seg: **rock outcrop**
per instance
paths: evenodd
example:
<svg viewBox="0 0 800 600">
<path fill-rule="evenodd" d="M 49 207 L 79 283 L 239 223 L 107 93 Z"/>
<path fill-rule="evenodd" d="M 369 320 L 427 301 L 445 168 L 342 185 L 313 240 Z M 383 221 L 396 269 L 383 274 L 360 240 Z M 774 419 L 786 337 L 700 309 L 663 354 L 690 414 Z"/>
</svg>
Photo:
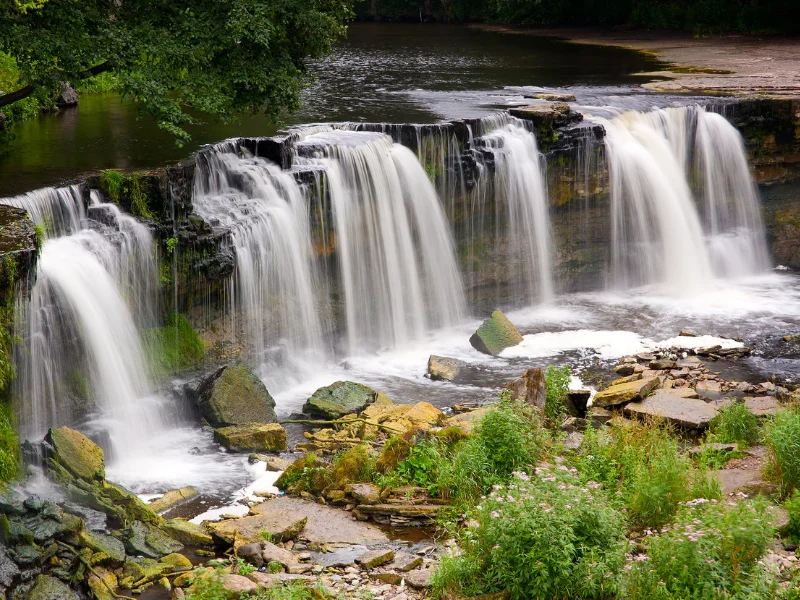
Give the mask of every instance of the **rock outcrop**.
<svg viewBox="0 0 800 600">
<path fill-rule="evenodd" d="M 319 389 L 307 400 L 303 407 L 303 412 L 325 419 L 338 419 L 346 415 L 359 413 L 378 399 L 379 392 L 362 384 L 348 381 L 340 381 Z"/>
<path fill-rule="evenodd" d="M 544 373 L 541 368 L 534 368 L 527 371 L 518 379 L 512 381 L 505 385 L 503 389 L 510 391 L 512 400 L 517 400 L 524 401 L 531 405 L 541 409 L 545 408 L 547 391 Z"/>
<path fill-rule="evenodd" d="M 203 381 L 196 390 L 196 402 L 204 418 L 212 427 L 224 427 L 249 423 L 267 424 L 276 422 L 275 402 L 266 387 L 256 375 L 242 365 L 222 366 Z"/>
</svg>

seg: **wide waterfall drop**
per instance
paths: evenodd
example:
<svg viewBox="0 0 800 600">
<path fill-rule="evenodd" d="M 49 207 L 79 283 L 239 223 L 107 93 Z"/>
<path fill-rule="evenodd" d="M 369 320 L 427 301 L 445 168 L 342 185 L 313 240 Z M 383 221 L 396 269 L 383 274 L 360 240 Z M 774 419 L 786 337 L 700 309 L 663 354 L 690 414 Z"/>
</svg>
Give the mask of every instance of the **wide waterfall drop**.
<svg viewBox="0 0 800 600">
<path fill-rule="evenodd" d="M 542 159 L 534 134 L 526 129 L 520 121 L 515 119 L 482 136 L 481 141 L 493 155 L 495 164 L 493 188 L 497 210 L 504 213 L 504 218 L 499 218 L 497 223 L 502 223 L 508 238 L 509 252 L 513 255 L 514 272 L 511 278 L 524 284 L 527 300 L 548 302 L 553 299 L 552 248 L 547 193 L 542 171 Z"/>
<path fill-rule="evenodd" d="M 229 226 L 237 264 L 236 279 L 232 292 L 234 315 L 240 309 L 244 319 L 233 327 L 235 334 L 243 331 L 257 361 L 263 363 L 274 363 L 265 353 L 279 348 L 285 350 L 283 358 L 298 363 L 320 363 L 327 354 L 318 302 L 320 285 L 314 267 L 314 254 L 311 241 L 308 204 L 305 195 L 292 175 L 266 159 L 253 157 L 234 142 L 224 142 L 198 156 L 193 200 L 196 210 L 214 226 Z"/>
<path fill-rule="evenodd" d="M 297 146 L 296 163 L 324 168 L 325 185 L 329 194 L 338 259 L 338 273 L 344 300 L 348 350 L 351 354 L 370 348 L 394 347 L 419 337 L 428 330 L 457 324 L 465 314 L 463 290 L 454 255 L 454 245 L 441 203 L 428 177 L 413 152 L 380 133 L 330 130 L 307 135 Z"/>
<path fill-rule="evenodd" d="M 696 159 L 702 192 L 702 208 L 715 274 L 726 277 L 749 275 L 770 269 L 770 262 L 756 187 L 752 179 L 742 139 L 738 132 L 721 114 L 697 110 Z"/>
<path fill-rule="evenodd" d="M 82 227 L 86 214 L 79 186 L 71 186 L 60 188 L 45 188 L 34 190 L 22 195 L 0 200 L 4 204 L 17 207 L 26 210 L 35 224 L 39 226 L 46 237 L 53 237 L 78 232 Z"/>
</svg>

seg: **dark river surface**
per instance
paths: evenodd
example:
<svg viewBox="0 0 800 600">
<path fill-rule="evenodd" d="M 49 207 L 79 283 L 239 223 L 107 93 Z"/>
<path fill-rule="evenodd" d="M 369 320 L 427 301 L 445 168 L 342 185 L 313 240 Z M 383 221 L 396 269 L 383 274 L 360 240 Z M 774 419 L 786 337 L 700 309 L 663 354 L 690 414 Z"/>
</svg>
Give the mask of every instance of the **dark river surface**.
<svg viewBox="0 0 800 600">
<path fill-rule="evenodd" d="M 450 118 L 462 118 L 491 110 L 509 87 L 542 88 L 632 86 L 653 78 L 634 74 L 658 70 L 662 64 L 650 56 L 622 49 L 574 44 L 550 38 L 490 32 L 457 25 L 355 23 L 333 57 L 310 66 L 317 79 L 306 89 L 304 107 L 297 113 L 286 117 L 284 125 L 314 122 L 354 121 L 431 123 Z M 149 118 L 138 119 L 136 106 L 114 94 L 82 95 L 79 107 L 25 122 L 14 129 L 17 138 L 0 157 L 0 197 L 66 181 L 88 171 L 111 168 L 128 169 L 152 168 L 178 162 L 202 145 L 231 137 L 272 135 L 279 129 L 262 118 L 245 116 L 236 124 L 225 125 L 211 121 L 188 128 L 194 140 L 181 148 Z M 478 92 L 477 98 L 453 93 Z"/>
</svg>

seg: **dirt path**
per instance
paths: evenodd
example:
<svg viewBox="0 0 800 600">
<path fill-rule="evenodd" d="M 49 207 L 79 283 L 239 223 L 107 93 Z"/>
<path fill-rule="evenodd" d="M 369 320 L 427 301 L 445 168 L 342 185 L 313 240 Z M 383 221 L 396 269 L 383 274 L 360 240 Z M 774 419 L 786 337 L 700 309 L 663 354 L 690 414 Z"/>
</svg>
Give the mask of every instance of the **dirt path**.
<svg viewBox="0 0 800 600">
<path fill-rule="evenodd" d="M 764 37 L 737 35 L 698 38 L 682 33 L 639 30 L 623 31 L 605 31 L 588 28 L 523 28 L 492 26 L 478 26 L 486 30 L 564 38 L 574 43 L 618 46 L 651 53 L 669 64 L 665 70 L 657 73 L 659 77 L 668 77 L 667 81 L 657 81 L 645 84 L 648 89 L 673 93 L 687 92 L 712 94 L 765 95 L 800 97 L 800 38 Z"/>
</svg>

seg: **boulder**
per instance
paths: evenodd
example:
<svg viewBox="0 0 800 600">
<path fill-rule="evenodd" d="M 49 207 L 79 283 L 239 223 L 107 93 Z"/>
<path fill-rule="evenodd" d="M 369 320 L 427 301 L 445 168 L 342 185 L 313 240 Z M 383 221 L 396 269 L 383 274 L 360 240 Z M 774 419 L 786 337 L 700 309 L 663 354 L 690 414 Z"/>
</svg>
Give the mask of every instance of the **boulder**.
<svg viewBox="0 0 800 600">
<path fill-rule="evenodd" d="M 761 397 L 746 398 L 744 404 L 753 414 L 760 417 L 767 416 L 771 416 L 775 415 L 780 406 L 775 397 L 771 396 L 759 396 Z"/>
<path fill-rule="evenodd" d="M 373 569 L 390 562 L 394 559 L 395 555 L 394 551 L 389 549 L 385 549 L 381 550 L 372 550 L 367 552 L 356 558 L 356 562 L 369 570 Z"/>
<path fill-rule="evenodd" d="M 182 543 L 188 546 L 209 546 L 213 545 L 213 539 L 205 527 L 182 519 L 172 519 L 164 522 L 162 528 L 169 536 Z"/>
<path fill-rule="evenodd" d="M 602 408 L 604 407 L 615 406 L 629 402 L 643 399 L 661 383 L 659 377 L 650 377 L 610 386 L 596 394 L 593 401 L 593 406 Z"/>
<path fill-rule="evenodd" d="M 293 553 L 270 542 L 265 541 L 260 545 L 261 553 L 261 557 L 264 564 L 268 564 L 272 562 L 279 562 L 284 568 L 288 568 L 290 565 L 297 564 L 298 560 Z"/>
<path fill-rule="evenodd" d="M 26 597 L 29 600 L 78 600 L 78 596 L 64 583 L 54 577 L 47 575 L 39 575 L 36 579 L 35 584 Z"/>
<path fill-rule="evenodd" d="M 718 412 L 714 407 L 699 399 L 687 397 L 688 393 L 683 393 L 679 391 L 687 388 L 675 388 L 667 390 L 660 390 L 641 401 L 633 402 L 626 405 L 624 409 L 625 414 L 631 416 L 654 416 L 662 418 L 676 425 L 692 429 L 705 429 Z"/>
<path fill-rule="evenodd" d="M 581 113 L 573 112 L 568 104 L 557 102 L 544 102 L 528 106 L 509 109 L 509 113 L 513 116 L 521 119 L 533 121 L 539 131 L 548 132 L 555 128 L 564 126 L 581 121 L 584 117 Z"/>
<path fill-rule="evenodd" d="M 126 540 L 126 548 L 132 555 L 141 555 L 150 558 L 157 559 L 166 555 L 181 551 L 184 545 L 162 532 L 159 528 L 138 521 L 133 523 L 127 533 Z"/>
<path fill-rule="evenodd" d="M 110 590 L 115 590 L 118 586 L 118 580 L 114 572 L 101 567 L 95 567 L 94 573 L 90 574 L 87 581 L 89 589 L 96 600 L 115 600 L 115 597 Z"/>
<path fill-rule="evenodd" d="M 368 386 L 353 382 L 345 381 L 338 381 L 329 386 L 318 389 L 307 401 L 303 407 L 303 412 L 316 417 L 334 420 L 349 414 L 359 413 L 377 400 L 379 393 Z"/>
<path fill-rule="evenodd" d="M 430 355 L 428 362 L 428 374 L 432 380 L 445 381 L 453 381 L 457 376 L 459 372 L 466 364 L 465 362 L 457 359 L 433 355 Z"/>
<path fill-rule="evenodd" d="M 0 567 L 0 598 L 2 597 L 4 592 L 14 581 L 20 575 L 20 569 L 11 559 L 7 554 L 7 547 L 5 541 L 0 538 Z"/>
<path fill-rule="evenodd" d="M 372 484 L 366 483 L 356 483 L 354 484 L 349 484 L 344 488 L 345 493 L 350 495 L 358 504 L 377 504 L 381 499 L 381 493 L 380 488 Z"/>
<path fill-rule="evenodd" d="M 62 84 L 62 89 L 58 97 L 56 98 L 55 103 L 57 107 L 62 108 L 74 106 L 78 105 L 79 101 L 79 97 L 78 92 L 68 83 Z"/>
<path fill-rule="evenodd" d="M 527 371 L 518 379 L 512 381 L 505 385 L 503 389 L 511 392 L 512 399 L 526 402 L 541 409 L 545 409 L 546 399 L 546 383 L 544 374 L 541 368 L 534 368 Z"/>
<path fill-rule="evenodd" d="M 223 427 L 248 423 L 275 423 L 277 419 L 274 410 L 275 402 L 266 387 L 256 375 L 242 365 L 224 366 L 202 381 L 196 392 L 198 406 L 204 418 L 214 427 Z"/>
<path fill-rule="evenodd" d="M 214 433 L 214 440 L 230 450 L 235 452 L 258 451 L 279 452 L 287 449 L 286 431 L 280 424 L 276 423 L 269 424 L 251 423 L 244 424 L 216 429 Z"/>
<path fill-rule="evenodd" d="M 259 543 L 268 538 L 278 542 L 292 540 L 302 531 L 308 520 L 306 516 L 296 511 L 288 510 L 283 511 L 271 510 L 263 510 L 262 513 L 237 519 L 232 519 L 210 524 L 208 526 L 214 537 L 231 546 L 234 541 L 244 543 Z M 256 508 L 265 507 L 271 503 L 266 502 Z"/>
<path fill-rule="evenodd" d="M 168 491 L 160 498 L 151 501 L 148 505 L 154 512 L 162 512 L 167 510 L 199 495 L 196 489 L 190 485 L 182 488 Z"/>
<path fill-rule="evenodd" d="M 124 543 L 114 537 L 100 533 L 87 530 L 82 530 L 78 536 L 79 546 L 91 549 L 92 551 L 103 553 L 109 557 L 113 562 L 121 564 L 125 561 L 126 554 Z"/>
<path fill-rule="evenodd" d="M 516 328 L 501 311 L 494 311 L 489 319 L 484 322 L 470 338 L 470 344 L 477 350 L 483 353 L 496 356 L 506 348 L 518 345 L 523 341 L 523 337 Z"/>
<path fill-rule="evenodd" d="M 596 406 L 591 406 L 587 412 L 587 419 L 589 419 L 595 427 L 607 424 L 614 416 L 612 412 L 603 408 Z"/>
<path fill-rule="evenodd" d="M 666 370 L 673 369 L 677 367 L 677 362 L 665 359 L 657 359 L 649 362 L 648 367 L 652 370 Z"/>
<path fill-rule="evenodd" d="M 66 427 L 50 428 L 45 440 L 52 448 L 52 460 L 65 469 L 76 478 L 88 481 L 104 481 L 104 455 L 102 449 L 78 431 Z"/>
</svg>

